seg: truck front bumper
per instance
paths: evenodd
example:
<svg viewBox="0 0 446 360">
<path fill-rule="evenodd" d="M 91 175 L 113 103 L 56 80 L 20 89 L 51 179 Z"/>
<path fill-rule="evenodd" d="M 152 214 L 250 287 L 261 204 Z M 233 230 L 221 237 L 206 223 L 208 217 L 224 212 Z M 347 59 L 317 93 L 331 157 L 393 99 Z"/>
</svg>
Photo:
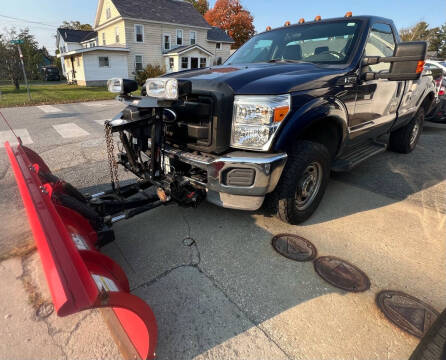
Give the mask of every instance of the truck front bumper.
<svg viewBox="0 0 446 360">
<path fill-rule="evenodd" d="M 277 185 L 287 160 L 287 155 L 284 153 L 260 153 L 244 151 L 235 151 L 221 156 L 217 156 L 208 154 L 198 154 L 181 150 L 168 146 L 164 148 L 164 154 L 170 158 L 174 158 L 193 167 L 203 169 L 207 174 L 207 182 L 200 184 L 206 186 L 207 192 L 207 200 L 212 203 L 222 207 L 243 210 L 257 210 L 262 206 L 265 195 L 273 191 Z"/>
</svg>

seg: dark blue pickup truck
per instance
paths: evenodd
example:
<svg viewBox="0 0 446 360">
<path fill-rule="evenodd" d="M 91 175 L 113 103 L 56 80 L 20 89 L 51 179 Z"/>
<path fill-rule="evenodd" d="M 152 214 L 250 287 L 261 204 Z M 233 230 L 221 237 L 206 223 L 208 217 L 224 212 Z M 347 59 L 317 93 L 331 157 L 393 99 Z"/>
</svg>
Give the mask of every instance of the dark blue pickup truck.
<svg viewBox="0 0 446 360">
<path fill-rule="evenodd" d="M 109 83 L 110 91 L 120 93 L 119 99 L 129 105 L 110 125 L 114 131 L 120 131 L 126 152 L 119 155 L 119 162 L 142 179 L 149 179 L 174 196 L 182 186 L 202 191 L 203 197 L 217 205 L 233 209 L 256 210 L 263 205 L 274 212 L 284 221 L 295 225 L 307 219 L 317 208 L 324 194 L 331 171 L 347 171 L 366 159 L 387 149 L 401 153 L 410 153 L 415 147 L 422 131 L 424 117 L 435 99 L 435 87 L 431 77 L 423 69 L 427 43 L 421 42 L 402 43 L 391 19 L 370 16 L 353 16 L 347 13 L 347 17 L 291 24 L 256 35 L 235 52 L 222 66 L 185 71 L 147 80 L 141 96 L 130 96 L 137 86 L 130 80 L 112 79 Z M 164 119 L 158 132 L 146 120 L 151 117 Z M 158 152 L 153 144 L 155 137 L 163 143 Z M 188 191 L 184 199 L 194 197 L 197 193 Z M 154 170 L 158 162 L 161 170 Z"/>
</svg>

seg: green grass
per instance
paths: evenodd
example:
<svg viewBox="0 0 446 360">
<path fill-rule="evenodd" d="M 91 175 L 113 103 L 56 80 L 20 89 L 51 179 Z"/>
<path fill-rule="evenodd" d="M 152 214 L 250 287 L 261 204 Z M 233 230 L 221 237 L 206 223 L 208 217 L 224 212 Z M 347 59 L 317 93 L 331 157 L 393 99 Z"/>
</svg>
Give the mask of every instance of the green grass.
<svg viewBox="0 0 446 360">
<path fill-rule="evenodd" d="M 0 108 L 20 106 L 28 106 L 40 104 L 49 104 L 66 103 L 113 99 L 117 96 L 116 95 L 108 92 L 105 87 L 84 87 L 72 85 L 60 84 L 53 84 L 31 84 L 30 88 L 32 101 L 29 101 L 25 85 L 21 85 L 19 91 L 15 90 L 14 86 L 10 85 L 0 85 L 0 90 L 1 94 L 0 101 Z"/>
</svg>

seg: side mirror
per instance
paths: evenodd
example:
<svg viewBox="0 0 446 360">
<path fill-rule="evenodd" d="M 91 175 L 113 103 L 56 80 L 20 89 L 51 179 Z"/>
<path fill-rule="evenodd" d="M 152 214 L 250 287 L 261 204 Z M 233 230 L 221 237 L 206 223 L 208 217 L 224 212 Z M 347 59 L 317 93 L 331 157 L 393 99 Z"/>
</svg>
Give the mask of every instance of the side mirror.
<svg viewBox="0 0 446 360">
<path fill-rule="evenodd" d="M 427 43 L 423 41 L 419 41 L 415 42 L 404 42 L 396 44 L 393 57 L 367 57 L 363 59 L 363 66 L 371 65 L 379 63 L 391 63 L 390 71 L 386 73 L 372 73 L 368 72 L 363 75 L 366 80 L 379 79 L 386 79 L 396 81 L 413 80 L 417 80 L 421 77 L 424 67 L 427 51 Z"/>
</svg>

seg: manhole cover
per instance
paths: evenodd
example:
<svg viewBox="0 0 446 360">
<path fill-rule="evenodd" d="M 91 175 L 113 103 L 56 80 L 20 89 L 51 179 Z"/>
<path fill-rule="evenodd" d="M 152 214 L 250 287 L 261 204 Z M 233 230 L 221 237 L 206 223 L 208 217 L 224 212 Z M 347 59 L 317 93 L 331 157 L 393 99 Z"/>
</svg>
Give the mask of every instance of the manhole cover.
<svg viewBox="0 0 446 360">
<path fill-rule="evenodd" d="M 366 274 L 354 265 L 350 264 L 339 258 L 327 256 L 328 257 L 321 257 L 315 260 L 314 265 L 316 272 L 325 280 L 332 285 L 341 289 L 351 292 L 362 292 L 368 290 L 370 287 L 370 281 Z"/>
<path fill-rule="evenodd" d="M 36 316 L 39 318 L 44 319 L 48 317 L 53 313 L 54 309 L 54 307 L 52 303 L 42 303 L 38 308 L 36 312 Z"/>
<path fill-rule="evenodd" d="M 273 237 L 272 241 L 272 245 L 276 251 L 287 258 L 301 262 L 306 261 L 312 261 L 316 257 L 317 251 L 315 247 L 312 243 L 305 239 L 299 236 L 291 234 L 280 234 Z"/>
<path fill-rule="evenodd" d="M 427 304 L 416 298 L 402 292 L 396 291 L 382 291 L 377 295 L 376 300 L 378 306 L 389 320 L 402 329 L 411 334 L 419 338 L 423 337 L 439 315 L 437 311 Z"/>
</svg>

